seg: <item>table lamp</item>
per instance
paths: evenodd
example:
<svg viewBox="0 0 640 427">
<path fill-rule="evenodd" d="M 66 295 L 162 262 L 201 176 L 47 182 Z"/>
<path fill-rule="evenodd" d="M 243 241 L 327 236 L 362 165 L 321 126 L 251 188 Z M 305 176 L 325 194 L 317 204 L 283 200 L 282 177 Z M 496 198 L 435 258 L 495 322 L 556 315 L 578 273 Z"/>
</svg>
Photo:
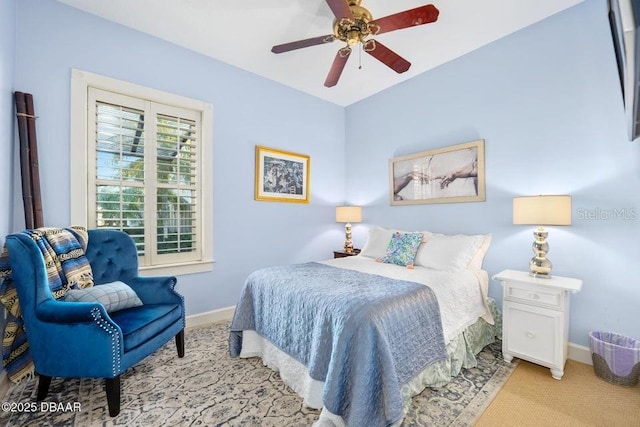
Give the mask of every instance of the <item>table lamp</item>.
<svg viewBox="0 0 640 427">
<path fill-rule="evenodd" d="M 531 196 L 517 197 L 513 199 L 513 224 L 538 225 L 533 234 L 535 239 L 532 246 L 534 254 L 529 263 L 530 275 L 534 277 L 545 278 L 551 277 L 550 273 L 552 268 L 552 264 L 546 257 L 549 247 L 546 240 L 548 233 L 543 225 L 571 225 L 571 196 L 567 195 L 542 195 L 538 196 Z"/>
<path fill-rule="evenodd" d="M 361 222 L 361 218 L 362 208 L 359 206 L 338 206 L 336 209 L 336 222 L 341 223 L 345 223 L 345 234 L 344 251 L 348 253 L 353 253 L 352 231 L 352 227 L 351 223 L 357 223 Z"/>
</svg>

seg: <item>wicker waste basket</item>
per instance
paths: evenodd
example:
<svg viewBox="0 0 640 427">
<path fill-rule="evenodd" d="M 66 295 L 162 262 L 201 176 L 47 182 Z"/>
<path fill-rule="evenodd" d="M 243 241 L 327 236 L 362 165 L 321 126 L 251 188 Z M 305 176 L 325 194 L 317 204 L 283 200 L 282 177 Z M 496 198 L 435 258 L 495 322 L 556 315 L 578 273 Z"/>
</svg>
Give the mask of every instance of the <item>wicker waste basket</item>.
<svg viewBox="0 0 640 427">
<path fill-rule="evenodd" d="M 594 331 L 590 333 L 590 346 L 595 374 L 601 378 L 613 384 L 627 386 L 634 386 L 638 381 L 640 377 L 640 341 L 629 337 L 610 332 Z"/>
</svg>

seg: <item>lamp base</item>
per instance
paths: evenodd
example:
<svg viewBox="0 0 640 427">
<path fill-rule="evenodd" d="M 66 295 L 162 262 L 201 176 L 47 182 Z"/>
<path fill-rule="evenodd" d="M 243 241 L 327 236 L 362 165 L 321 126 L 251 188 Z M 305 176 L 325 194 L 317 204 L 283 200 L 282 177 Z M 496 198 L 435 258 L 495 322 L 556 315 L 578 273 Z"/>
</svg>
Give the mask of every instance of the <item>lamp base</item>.
<svg viewBox="0 0 640 427">
<path fill-rule="evenodd" d="M 352 240 L 352 227 L 351 223 L 347 223 L 345 226 L 345 237 L 344 248 L 344 252 L 351 254 L 354 250 L 354 248 Z"/>
<path fill-rule="evenodd" d="M 530 271 L 529 275 L 538 278 L 550 278 L 551 276 L 552 264 L 546 257 L 549 247 L 546 240 L 548 233 L 543 227 L 539 227 L 533 232 L 535 240 L 532 245 L 532 249 L 535 255 L 530 261 L 529 266 Z"/>
<path fill-rule="evenodd" d="M 547 273 L 540 273 L 532 271 L 530 271 L 529 274 L 530 277 L 544 279 L 549 279 L 553 276 L 551 274 Z"/>
</svg>

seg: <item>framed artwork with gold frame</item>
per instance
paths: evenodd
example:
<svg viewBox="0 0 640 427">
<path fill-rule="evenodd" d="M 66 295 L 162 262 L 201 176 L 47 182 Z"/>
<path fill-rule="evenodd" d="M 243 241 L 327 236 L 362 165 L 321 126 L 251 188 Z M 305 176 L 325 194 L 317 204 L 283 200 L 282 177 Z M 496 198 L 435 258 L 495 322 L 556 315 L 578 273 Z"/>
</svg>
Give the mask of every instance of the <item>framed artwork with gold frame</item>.
<svg viewBox="0 0 640 427">
<path fill-rule="evenodd" d="M 484 139 L 470 142 L 426 151 L 410 155 L 390 159 L 390 205 L 401 205 L 445 203 L 485 201 L 485 170 Z"/>
<path fill-rule="evenodd" d="M 309 203 L 310 161 L 310 156 L 256 145 L 255 188 L 255 200 L 264 201 L 299 203 Z"/>
</svg>

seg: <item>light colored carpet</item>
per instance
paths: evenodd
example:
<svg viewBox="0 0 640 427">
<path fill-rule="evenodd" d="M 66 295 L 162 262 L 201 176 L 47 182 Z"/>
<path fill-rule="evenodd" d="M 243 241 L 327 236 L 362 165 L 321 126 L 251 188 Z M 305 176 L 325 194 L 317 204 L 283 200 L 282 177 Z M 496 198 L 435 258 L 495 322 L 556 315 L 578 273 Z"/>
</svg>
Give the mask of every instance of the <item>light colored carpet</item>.
<svg viewBox="0 0 640 427">
<path fill-rule="evenodd" d="M 80 411 L 67 410 L 61 411 L 6 411 L 0 414 L 0 424 L 10 426 L 109 426 L 113 425 L 146 426 L 309 426 L 318 418 L 319 411 L 303 407 L 301 399 L 282 382 L 278 374 L 263 366 L 260 359 L 233 359 L 228 356 L 228 323 L 218 323 L 210 326 L 187 330 L 185 335 L 186 355 L 181 359 L 177 357 L 173 340 L 156 353 L 122 375 L 121 413 L 113 419 L 108 416 L 106 398 L 102 381 L 95 379 L 53 379 L 45 404 L 80 405 Z M 472 425 L 516 367 L 504 362 L 501 357 L 499 341 L 483 349 L 478 358 L 478 367 L 464 371 L 446 386 L 438 389 L 429 388 L 414 398 L 403 427 Z M 11 388 L 4 401 L 25 406 L 35 404 L 36 380 L 29 380 Z"/>
<path fill-rule="evenodd" d="M 549 369 L 521 360 L 518 367 L 475 425 L 481 427 L 506 426 L 531 427 L 552 426 L 574 427 L 591 426 L 615 427 L 620 426 L 640 426 L 640 383 L 633 387 L 625 387 L 608 383 L 595 375 L 592 366 L 570 360 L 566 364 L 564 377 L 560 381 L 552 379 Z"/>
</svg>

